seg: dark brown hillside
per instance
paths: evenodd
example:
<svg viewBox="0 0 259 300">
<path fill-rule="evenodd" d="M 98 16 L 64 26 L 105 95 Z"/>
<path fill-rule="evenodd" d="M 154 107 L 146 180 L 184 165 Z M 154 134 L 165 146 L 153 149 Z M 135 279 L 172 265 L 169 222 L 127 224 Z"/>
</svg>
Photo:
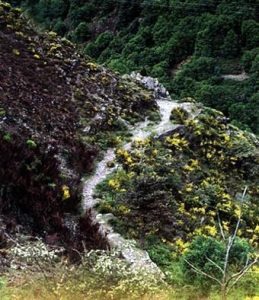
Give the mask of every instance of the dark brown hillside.
<svg viewBox="0 0 259 300">
<path fill-rule="evenodd" d="M 54 33 L 38 35 L 27 25 L 27 21 L 20 16 L 19 10 L 13 9 L 7 4 L 0 2 L 0 170 L 0 217 L 4 233 L 0 242 L 5 242 L 5 231 L 15 235 L 19 224 L 26 232 L 42 234 L 47 240 L 69 245 L 73 239 L 73 247 L 78 247 L 83 238 L 89 247 L 103 247 L 106 243 L 98 239 L 97 228 L 92 228 L 86 216 L 80 223 L 84 233 L 83 236 L 78 225 L 76 236 L 70 232 L 64 217 L 64 213 L 76 213 L 80 202 L 80 180 L 83 174 L 91 172 L 99 150 L 96 145 L 83 142 L 87 136 L 82 130 L 87 127 L 88 136 L 92 133 L 112 131 L 119 116 L 139 120 L 144 111 L 154 108 L 154 102 L 150 94 L 133 84 L 125 82 L 114 74 L 81 57 L 70 42 L 64 39 L 58 39 Z"/>
</svg>

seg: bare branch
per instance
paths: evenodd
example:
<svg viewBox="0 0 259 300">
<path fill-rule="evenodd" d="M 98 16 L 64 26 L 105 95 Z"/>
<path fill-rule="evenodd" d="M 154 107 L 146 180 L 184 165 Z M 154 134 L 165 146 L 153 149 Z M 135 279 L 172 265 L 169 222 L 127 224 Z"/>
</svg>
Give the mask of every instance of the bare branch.
<svg viewBox="0 0 259 300">
<path fill-rule="evenodd" d="M 237 235 L 237 232 L 240 225 L 241 219 L 241 213 L 240 213 L 235 229 L 234 233 L 232 237 L 232 243 L 233 243 Z M 248 187 L 246 185 L 242 195 L 241 202 L 241 207 L 242 205 L 244 201 L 244 200 L 247 190 Z"/>
<path fill-rule="evenodd" d="M 217 212 L 218 220 L 218 222 L 220 230 L 221 235 L 224 241 L 226 240 L 226 239 L 222 225 L 221 220 L 219 214 L 219 212 Z"/>
<path fill-rule="evenodd" d="M 223 267 L 221 267 L 216 263 L 208 257 L 206 255 L 206 259 L 210 262 L 216 267 L 224 274 L 224 270 L 221 268 Z"/>
<path fill-rule="evenodd" d="M 226 243 L 226 250 L 223 268 L 218 264 L 206 256 L 206 259 L 211 263 L 218 269 L 220 270 L 223 276 L 220 280 L 213 276 L 212 276 L 201 270 L 185 259 L 185 262 L 197 273 L 207 277 L 217 282 L 221 286 L 223 298 L 221 299 L 226 299 L 226 296 L 236 283 L 247 273 L 250 268 L 258 262 L 258 256 L 249 264 L 249 255 L 247 255 L 246 263 L 240 271 L 236 273 L 231 276 L 228 276 L 228 269 L 230 253 L 236 238 L 237 234 L 241 221 L 242 210 L 241 210 L 245 197 L 248 188 L 249 187 L 245 186 L 241 199 L 240 210 L 240 214 L 238 214 L 238 219 L 236 224 L 235 229 L 232 235 L 230 234 L 227 239 L 220 217 L 219 212 L 217 212 L 218 222 L 220 230 L 221 235 L 223 239 Z"/>
<path fill-rule="evenodd" d="M 233 240 L 232 243 L 233 243 L 237 235 L 237 233 L 241 220 L 241 212 L 240 215 L 238 218 L 238 219 L 234 233 L 232 239 Z M 246 185 L 241 199 L 241 208 L 243 204 L 243 203 L 245 199 L 245 196 L 247 191 L 247 187 Z"/>
<path fill-rule="evenodd" d="M 241 203 L 243 203 L 245 197 L 248 187 L 249 186 L 245 186 L 244 192 L 243 192 L 241 200 Z"/>
<path fill-rule="evenodd" d="M 223 280 L 224 282 L 226 278 L 226 274 L 229 261 L 229 256 L 232 245 L 232 239 L 230 236 L 228 239 L 228 243 L 226 253 L 224 262 L 223 275 Z"/>
<path fill-rule="evenodd" d="M 227 290 L 227 293 L 231 290 L 236 283 L 247 273 L 250 268 L 258 262 L 258 258 L 257 258 L 242 270 L 239 272 L 240 274 L 236 279 Z"/>
<path fill-rule="evenodd" d="M 241 273 L 242 275 L 243 270 L 248 266 L 249 262 L 249 257 L 247 254 L 247 257 L 245 265 L 240 271 L 236 273 L 231 276 L 230 277 L 227 282 L 226 285 L 227 287 L 232 280 L 233 279 L 236 277 L 238 277 Z"/>
<path fill-rule="evenodd" d="M 16 245 L 20 246 L 20 244 L 16 241 L 8 234 L 5 232 L 4 234 L 7 238 L 8 239 L 14 243 Z"/>
<path fill-rule="evenodd" d="M 193 270 L 194 271 L 197 273 L 209 278 L 215 281 L 220 285 L 221 285 L 221 282 L 216 278 L 215 277 L 208 274 L 204 272 L 196 267 L 191 263 L 188 260 L 184 259 L 184 260 Z"/>
<path fill-rule="evenodd" d="M 238 229 L 240 225 L 241 219 L 241 213 L 240 213 L 233 235 L 229 237 L 228 242 L 226 254 L 225 258 L 224 269 L 223 281 L 225 282 L 226 278 L 227 269 L 229 261 L 229 257 L 230 251 L 236 238 Z M 244 192 L 243 192 L 241 200 L 241 204 L 243 203 L 247 190 L 247 188 L 249 187 L 245 186 Z"/>
</svg>

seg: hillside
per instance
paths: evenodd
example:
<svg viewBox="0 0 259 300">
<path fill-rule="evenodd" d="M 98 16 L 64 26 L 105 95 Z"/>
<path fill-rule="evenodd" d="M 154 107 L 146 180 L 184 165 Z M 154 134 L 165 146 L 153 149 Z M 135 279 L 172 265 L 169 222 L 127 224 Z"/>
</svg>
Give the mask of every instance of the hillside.
<svg viewBox="0 0 259 300">
<path fill-rule="evenodd" d="M 175 0 L 129 1 L 66 1 L 62 0 L 52 1 L 32 1 L 16 0 L 11 2 L 22 6 L 34 19 L 37 23 L 44 27 L 55 31 L 82 45 L 83 51 L 98 61 L 122 73 L 137 71 L 156 77 L 165 85 L 175 99 L 190 96 L 207 105 L 222 111 L 238 126 L 258 133 L 259 127 L 258 113 L 259 108 L 258 89 L 258 84 L 259 8 L 257 0 L 243 1 L 194 0 L 182 1 Z M 242 76 L 231 76 L 245 74 Z"/>
<path fill-rule="evenodd" d="M 81 199 L 81 177 L 92 172 L 101 146 L 104 147 L 115 142 L 114 134 L 121 130 L 123 119 L 133 122 L 143 119 L 143 113 L 151 109 L 155 110 L 156 106 L 151 94 L 133 83 L 126 82 L 111 72 L 80 56 L 70 42 L 65 39 L 57 38 L 54 32 L 37 35 L 21 16 L 19 9 L 12 9 L 9 4 L 1 3 L 0 10 L 0 131 L 0 180 L 1 184 L 0 205 L 1 225 L 3 229 L 2 244 L 6 239 L 5 232 L 12 234 L 22 231 L 33 234 L 37 233 L 47 240 L 77 248 L 83 239 L 92 247 L 103 247 L 104 241 L 98 241 L 97 228 L 89 226 L 87 216 L 79 222 L 77 238 L 70 231 L 69 224 L 74 218 L 71 214 L 78 214 L 78 209 Z"/>
<path fill-rule="evenodd" d="M 253 136 L 239 130 L 235 127 L 227 123 L 226 119 L 222 113 L 196 103 L 183 102 L 179 104 L 169 103 L 169 107 L 173 107 L 171 117 L 172 126 L 158 135 L 155 130 L 149 137 L 140 138 L 136 137 L 131 148 L 117 147 L 116 152 L 116 159 L 121 165 L 97 188 L 97 194 L 100 199 L 99 210 L 104 213 L 113 213 L 116 217 L 113 225 L 127 237 L 136 239 L 142 247 L 149 249 L 150 245 L 156 249 L 159 244 L 177 249 L 179 241 L 183 243 L 179 248 L 185 244 L 191 242 L 196 235 L 204 235 L 214 237 L 219 234 L 218 221 L 219 216 L 227 230 L 234 230 L 241 208 L 243 224 L 238 236 L 249 239 L 254 246 L 258 247 L 257 225 L 259 221 L 258 200 L 258 140 Z M 245 186 L 248 190 L 246 201 L 240 207 L 240 197 Z"/>
<path fill-rule="evenodd" d="M 0 266 L 0 295 L 3 300 L 20 299 L 106 299 L 110 300 L 155 299 L 239 299 L 255 300 L 259 293 L 258 253 L 259 216 L 258 199 L 259 156 L 257 136 L 234 126 L 222 112 L 206 106 L 190 97 L 175 100 L 158 80 L 138 73 L 122 76 L 92 61 L 89 57 L 82 54 L 72 42 L 52 31 L 37 33 L 34 23 L 19 9 L 0 1 Z"/>
</svg>

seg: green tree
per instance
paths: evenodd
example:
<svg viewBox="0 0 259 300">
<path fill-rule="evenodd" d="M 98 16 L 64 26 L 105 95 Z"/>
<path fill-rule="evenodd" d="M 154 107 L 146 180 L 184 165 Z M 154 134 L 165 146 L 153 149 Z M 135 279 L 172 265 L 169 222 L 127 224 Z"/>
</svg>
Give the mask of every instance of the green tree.
<svg viewBox="0 0 259 300">
<path fill-rule="evenodd" d="M 222 237 L 221 242 L 211 237 L 204 237 L 202 236 L 198 237 L 192 242 L 190 247 L 183 257 L 183 266 L 186 272 L 186 275 L 208 287 L 212 283 L 219 285 L 221 289 L 221 300 L 227 300 L 227 295 L 230 291 L 239 281 L 258 261 L 258 255 L 255 253 L 253 248 L 249 245 L 247 241 L 237 238 L 237 233 L 241 223 L 241 210 L 234 232 L 228 236 L 224 231 L 219 216 L 219 226 Z M 243 193 L 240 206 L 243 204 L 247 189 L 247 186 Z"/>
<path fill-rule="evenodd" d="M 242 27 L 242 33 L 245 44 L 247 49 L 251 49 L 255 47 L 258 47 L 259 43 L 259 23 L 258 23 L 254 20 L 247 20 L 243 22 Z"/>
<path fill-rule="evenodd" d="M 230 30 L 229 30 L 224 40 L 224 42 L 221 48 L 222 52 L 222 55 L 225 57 L 230 57 L 228 58 L 236 57 L 239 53 L 240 50 L 239 47 L 238 35 L 232 29 Z"/>
<path fill-rule="evenodd" d="M 90 36 L 90 33 L 88 24 L 84 22 L 81 22 L 77 27 L 73 35 L 73 39 L 78 42 L 83 42 L 87 40 Z"/>
</svg>

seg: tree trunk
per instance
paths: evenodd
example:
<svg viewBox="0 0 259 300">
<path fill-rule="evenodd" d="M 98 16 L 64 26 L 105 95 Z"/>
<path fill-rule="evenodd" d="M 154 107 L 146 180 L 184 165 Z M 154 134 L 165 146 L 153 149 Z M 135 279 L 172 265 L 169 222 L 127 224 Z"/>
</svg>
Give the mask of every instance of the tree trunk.
<svg viewBox="0 0 259 300">
<path fill-rule="evenodd" d="M 224 285 L 222 285 L 221 288 L 221 300 L 227 300 L 226 286 Z"/>
</svg>

